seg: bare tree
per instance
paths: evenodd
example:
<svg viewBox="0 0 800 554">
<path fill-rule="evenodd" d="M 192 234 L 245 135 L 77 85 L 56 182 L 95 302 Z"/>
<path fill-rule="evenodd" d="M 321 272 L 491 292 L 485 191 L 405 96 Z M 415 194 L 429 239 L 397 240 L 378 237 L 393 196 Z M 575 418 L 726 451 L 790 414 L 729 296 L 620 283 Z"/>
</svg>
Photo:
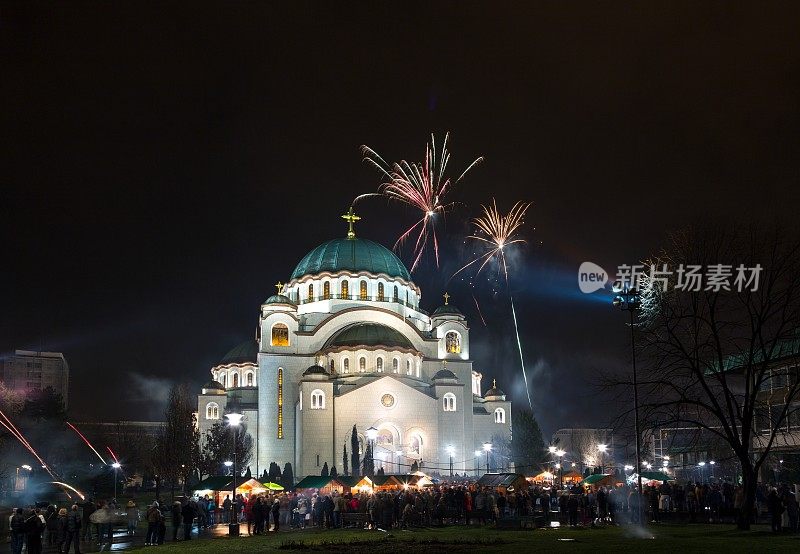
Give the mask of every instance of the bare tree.
<svg viewBox="0 0 800 554">
<path fill-rule="evenodd" d="M 748 530 L 755 499 L 758 473 L 784 429 L 800 390 L 797 373 L 782 382 L 780 400 L 765 421 L 755 421 L 766 400 L 763 391 L 777 367 L 798 354 L 800 318 L 800 243 L 797 233 L 777 229 L 764 233 L 739 227 L 688 230 L 673 237 L 668 248 L 646 263 L 658 272 L 666 265 L 673 273 L 655 274 L 641 282 L 642 302 L 637 342 L 641 350 L 640 393 L 644 410 L 642 419 L 651 425 L 694 425 L 718 437 L 731 448 L 741 468 L 745 501 L 738 527 Z M 686 286 L 687 274 L 675 270 L 701 265 L 707 279 L 698 286 Z M 709 279 L 709 273 L 726 274 L 728 278 Z"/>
</svg>

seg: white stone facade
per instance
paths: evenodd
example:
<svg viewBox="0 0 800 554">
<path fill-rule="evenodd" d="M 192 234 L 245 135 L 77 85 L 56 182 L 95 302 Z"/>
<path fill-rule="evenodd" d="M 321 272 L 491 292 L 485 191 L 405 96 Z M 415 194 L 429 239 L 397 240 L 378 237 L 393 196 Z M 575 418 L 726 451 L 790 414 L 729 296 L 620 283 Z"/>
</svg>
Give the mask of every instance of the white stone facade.
<svg viewBox="0 0 800 554">
<path fill-rule="evenodd" d="M 405 473 L 415 460 L 427 471 L 448 474 L 451 450 L 455 472 L 462 473 L 482 468 L 484 458 L 474 453 L 494 437 L 511 438 L 511 403 L 495 388 L 481 398 L 481 374 L 472 369 L 467 320 L 450 304 L 429 315 L 419 308 L 421 291 L 411 280 L 373 272 L 367 262 L 359 267 L 298 276 L 286 285 L 284 295 L 273 296 L 261 306 L 256 359 L 217 365 L 211 372 L 215 381 L 225 378 L 224 389 L 208 385 L 198 399 L 198 418 L 202 432 L 222 417 L 229 399 L 235 396 L 245 411 L 245 423 L 257 446 L 252 471 L 260 473 L 273 461 L 281 465 L 292 462 L 295 476 L 318 475 L 325 463 L 342 471 L 342 451 L 345 444 L 350 458 L 350 434 L 355 424 L 363 448 L 366 430 L 372 426 L 380 431 L 375 450 L 375 468 L 383 466 L 387 473 Z M 254 368 L 252 387 L 244 378 Z M 233 387 L 232 372 L 238 373 L 238 387 Z M 218 405 L 219 412 L 208 411 L 211 403 Z"/>
</svg>

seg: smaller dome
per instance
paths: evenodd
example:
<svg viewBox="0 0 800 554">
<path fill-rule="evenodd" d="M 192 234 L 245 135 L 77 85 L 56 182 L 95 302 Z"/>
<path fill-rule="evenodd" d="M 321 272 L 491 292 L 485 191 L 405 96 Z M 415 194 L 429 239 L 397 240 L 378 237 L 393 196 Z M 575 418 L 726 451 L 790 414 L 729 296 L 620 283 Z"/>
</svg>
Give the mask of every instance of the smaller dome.
<svg viewBox="0 0 800 554">
<path fill-rule="evenodd" d="M 213 380 L 204 384 L 202 387 L 203 390 L 216 390 L 223 391 L 226 389 L 225 388 L 220 382 Z"/>
<path fill-rule="evenodd" d="M 433 380 L 447 379 L 452 380 L 457 380 L 457 376 L 451 371 L 447 369 L 441 369 L 433 376 Z"/>
<path fill-rule="evenodd" d="M 269 297 L 263 304 L 283 304 L 294 305 L 290 298 L 282 294 L 277 294 Z"/>
<path fill-rule="evenodd" d="M 324 367 L 317 365 L 312 365 L 308 369 L 304 371 L 303 376 L 322 375 L 328 377 L 328 371 Z"/>
<path fill-rule="evenodd" d="M 237 364 L 251 363 L 256 364 L 259 350 L 258 343 L 254 340 L 249 340 L 237 346 L 229 351 L 223 358 L 218 365 Z"/>
<path fill-rule="evenodd" d="M 382 346 L 388 348 L 399 348 L 412 349 L 413 345 L 403 334 L 395 329 L 379 323 L 357 323 L 337 331 L 326 343 L 323 349 L 342 348 L 369 347 Z"/>
<path fill-rule="evenodd" d="M 463 313 L 455 306 L 450 304 L 446 304 L 438 307 L 433 313 L 433 317 L 447 315 L 453 315 L 463 317 Z"/>
<path fill-rule="evenodd" d="M 484 395 L 485 400 L 491 398 L 496 399 L 505 400 L 505 393 L 501 389 L 497 388 L 496 384 L 496 380 L 493 380 L 493 384 L 492 388 L 486 391 Z"/>
</svg>

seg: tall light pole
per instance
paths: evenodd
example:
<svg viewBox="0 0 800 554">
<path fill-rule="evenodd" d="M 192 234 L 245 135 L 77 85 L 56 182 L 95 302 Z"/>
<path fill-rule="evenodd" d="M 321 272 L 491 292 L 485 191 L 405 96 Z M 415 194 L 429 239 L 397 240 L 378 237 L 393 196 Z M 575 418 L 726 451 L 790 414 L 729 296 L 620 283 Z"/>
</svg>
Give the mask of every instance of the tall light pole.
<svg viewBox="0 0 800 554">
<path fill-rule="evenodd" d="M 709 462 L 711 469 L 711 479 L 713 483 L 714 477 L 714 467 L 716 463 L 713 459 Z"/>
<path fill-rule="evenodd" d="M 115 462 L 111 465 L 114 469 L 114 501 L 116 505 L 117 493 L 117 482 L 118 478 L 117 474 L 118 470 L 121 466 L 121 464 L 117 462 Z"/>
<path fill-rule="evenodd" d="M 558 457 L 559 461 L 556 465 L 557 469 L 559 469 L 559 484 L 562 489 L 563 487 L 563 469 L 561 461 L 563 457 L 566 453 L 566 451 L 562 449 L 558 449 L 560 450 L 556 450 L 555 455 Z"/>
<path fill-rule="evenodd" d="M 238 442 L 238 429 L 244 416 L 232 407 L 232 411 L 226 415 L 229 425 L 234 431 L 233 456 L 233 461 L 232 465 L 233 469 L 232 486 L 231 520 L 229 526 L 229 535 L 234 536 L 239 536 L 239 526 L 237 514 L 236 489 L 237 483 L 236 483 L 238 475 L 236 465 L 236 450 Z"/>
<path fill-rule="evenodd" d="M 600 465 L 601 469 L 601 474 L 604 474 L 604 456 L 608 450 L 608 446 L 605 444 L 599 444 L 598 443 L 597 448 L 599 452 Z"/>
<path fill-rule="evenodd" d="M 451 445 L 449 445 L 446 449 L 449 455 L 449 463 L 450 475 L 452 478 L 453 474 L 453 457 L 455 452 L 455 448 Z"/>
<path fill-rule="evenodd" d="M 374 454 L 375 443 L 378 433 L 378 429 L 371 427 L 366 430 L 367 437 L 370 442 L 370 469 L 372 474 L 371 476 L 373 479 L 371 479 L 372 485 L 374 491 L 374 478 L 375 471 L 374 467 L 375 453 Z"/>
<path fill-rule="evenodd" d="M 643 522 L 642 516 L 643 504 L 643 492 L 641 474 L 641 456 L 638 391 L 638 384 L 636 366 L 635 337 L 635 317 L 638 311 L 640 304 L 640 296 L 636 288 L 631 286 L 627 283 L 623 283 L 621 289 L 617 293 L 612 302 L 614 306 L 629 312 L 630 316 L 632 367 L 634 395 L 634 409 L 636 464 L 637 478 L 639 521 Z"/>
<path fill-rule="evenodd" d="M 477 449 L 474 453 L 475 459 L 475 465 L 474 463 L 475 469 L 475 474 L 477 478 L 479 474 L 479 458 L 481 455 L 481 451 Z"/>
<path fill-rule="evenodd" d="M 492 449 L 492 444 L 489 442 L 487 442 L 483 444 L 483 449 L 486 454 L 486 472 L 489 473 L 489 453 L 490 453 Z"/>
</svg>

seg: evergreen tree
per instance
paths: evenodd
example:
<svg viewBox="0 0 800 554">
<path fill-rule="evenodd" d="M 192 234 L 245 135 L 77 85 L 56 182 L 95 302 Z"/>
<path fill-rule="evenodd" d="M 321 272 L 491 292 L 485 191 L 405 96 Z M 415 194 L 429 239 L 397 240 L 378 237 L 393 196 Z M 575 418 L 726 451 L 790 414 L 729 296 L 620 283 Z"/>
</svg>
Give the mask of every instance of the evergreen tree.
<svg viewBox="0 0 800 554">
<path fill-rule="evenodd" d="M 36 389 L 29 391 L 24 401 L 21 416 L 32 419 L 38 423 L 44 420 L 64 421 L 66 417 L 63 400 L 62 396 L 54 391 L 52 387 L 49 386 L 42 390 Z"/>
<path fill-rule="evenodd" d="M 333 477 L 338 477 L 338 474 L 336 466 L 332 466 L 330 470 L 330 476 Z"/>
<path fill-rule="evenodd" d="M 372 453 L 372 449 L 371 444 L 367 442 L 365 453 L 363 461 L 363 474 L 370 477 L 374 476 L 374 461 Z"/>
<path fill-rule="evenodd" d="M 512 417 L 513 436 L 510 446 L 510 454 L 515 466 L 515 471 L 527 475 L 536 475 L 540 470 L 539 464 L 546 458 L 545 453 L 546 449 L 540 428 L 537 421 L 529 409 L 514 410 Z"/>
<path fill-rule="evenodd" d="M 377 475 L 382 476 L 386 475 L 383 467 L 380 467 L 377 472 Z"/>
<path fill-rule="evenodd" d="M 275 462 L 271 462 L 269 466 L 268 476 L 270 482 L 276 483 L 280 482 L 281 478 L 281 473 L 279 465 Z"/>
<path fill-rule="evenodd" d="M 246 427 L 242 426 L 238 432 L 234 432 L 229 426 L 221 422 L 216 422 L 207 432 L 203 442 L 198 471 L 201 476 L 208 475 L 219 475 L 223 470 L 224 461 L 233 461 L 234 436 L 236 440 L 236 462 L 238 470 L 246 466 L 251 462 L 253 447 L 252 437 L 246 431 Z"/>
<path fill-rule="evenodd" d="M 252 478 L 251 470 L 249 466 L 248 465 L 245 473 L 244 478 L 249 480 L 250 479 Z"/>
<path fill-rule="evenodd" d="M 181 384 L 172 387 L 169 394 L 167 409 L 165 413 L 165 422 L 159 437 L 159 443 L 156 448 L 161 476 L 171 481 L 174 498 L 174 487 L 181 478 L 185 484 L 188 479 L 197 469 L 200 464 L 199 431 L 196 424 L 195 407 L 187 385 Z"/>
<path fill-rule="evenodd" d="M 327 462 L 328 461 L 324 462 L 320 475 L 323 477 L 328 477 L 329 475 L 329 470 Z"/>
<path fill-rule="evenodd" d="M 361 467 L 359 452 L 359 444 L 357 431 L 355 423 L 352 428 L 351 439 L 351 466 L 353 474 L 355 476 Z"/>
<path fill-rule="evenodd" d="M 416 459 L 412 464 L 410 469 L 410 473 L 414 473 L 420 470 L 417 462 Z"/>
<path fill-rule="evenodd" d="M 294 487 L 294 480 L 292 464 L 288 462 L 284 465 L 283 475 L 282 473 L 280 484 L 287 490 Z"/>
<path fill-rule="evenodd" d="M 343 447 L 342 461 L 343 469 L 343 475 L 348 476 L 349 474 L 348 459 L 346 443 Z"/>
</svg>

